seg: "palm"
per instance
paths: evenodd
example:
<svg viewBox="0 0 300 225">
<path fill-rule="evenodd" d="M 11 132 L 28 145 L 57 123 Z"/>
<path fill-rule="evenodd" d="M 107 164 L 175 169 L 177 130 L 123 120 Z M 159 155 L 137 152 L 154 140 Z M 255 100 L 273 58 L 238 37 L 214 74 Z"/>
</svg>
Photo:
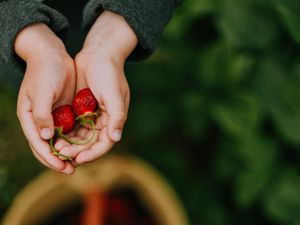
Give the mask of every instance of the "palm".
<svg viewBox="0 0 300 225">
<path fill-rule="evenodd" d="M 90 137 L 94 136 L 92 140 L 88 143 L 83 145 L 71 144 L 61 139 L 57 142 L 56 146 L 60 153 L 64 155 L 69 156 L 74 159 L 75 164 L 80 164 L 85 162 L 89 162 L 94 160 L 101 156 L 111 149 L 114 143 L 109 139 L 107 129 L 107 120 L 108 116 L 106 111 L 102 111 L 101 116 L 97 119 L 96 124 L 96 130 L 92 130 L 91 128 L 85 127 L 80 127 L 75 131 L 69 134 L 68 137 L 73 140 L 77 142 L 82 142 L 86 140 L 90 139 Z"/>
</svg>

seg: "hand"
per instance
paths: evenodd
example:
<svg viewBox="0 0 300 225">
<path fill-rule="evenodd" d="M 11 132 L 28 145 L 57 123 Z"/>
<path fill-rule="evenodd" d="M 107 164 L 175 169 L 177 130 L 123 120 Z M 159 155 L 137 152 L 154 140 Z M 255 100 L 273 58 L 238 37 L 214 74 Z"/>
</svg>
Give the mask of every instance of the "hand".
<svg viewBox="0 0 300 225">
<path fill-rule="evenodd" d="M 101 116 L 97 119 L 96 128 L 97 129 L 95 139 L 90 143 L 86 145 L 71 145 L 61 140 L 55 146 L 61 153 L 75 158 L 75 163 L 80 164 L 93 161 L 111 149 L 115 142 L 121 139 L 122 130 L 127 117 L 130 96 L 128 84 L 124 72 L 124 64 L 126 59 L 136 46 L 137 42 L 137 38 L 133 31 L 122 17 L 111 12 L 105 11 L 98 18 L 91 29 L 86 39 L 82 50 L 76 57 L 75 61 L 77 72 L 77 91 L 86 87 L 89 87 L 98 101 L 101 112 Z M 81 128 L 72 138 L 78 140 L 88 139 L 92 132 L 85 128 Z"/>
<path fill-rule="evenodd" d="M 71 103 L 74 94 L 76 78 L 74 62 L 67 52 L 61 40 L 44 24 L 36 24 L 27 27 L 20 32 L 15 42 L 15 51 L 26 63 L 27 67 L 19 92 L 17 107 L 17 113 L 21 126 L 35 157 L 46 166 L 57 171 L 72 175 L 74 171 L 73 165 L 69 162 L 61 160 L 52 154 L 47 140 L 53 136 L 54 132 L 54 126 L 51 111 L 56 107 L 64 104 Z"/>
</svg>

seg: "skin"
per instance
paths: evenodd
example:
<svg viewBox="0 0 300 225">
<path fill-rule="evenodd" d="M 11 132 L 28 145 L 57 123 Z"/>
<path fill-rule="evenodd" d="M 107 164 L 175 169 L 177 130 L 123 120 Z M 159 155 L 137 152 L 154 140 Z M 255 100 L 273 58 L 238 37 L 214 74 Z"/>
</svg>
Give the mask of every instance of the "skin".
<svg viewBox="0 0 300 225">
<path fill-rule="evenodd" d="M 68 174 L 74 173 L 75 166 L 95 160 L 111 149 L 116 142 L 120 140 L 125 121 L 127 117 L 130 95 L 128 84 L 124 72 L 124 64 L 126 59 L 137 45 L 137 37 L 121 15 L 106 11 L 98 17 L 87 36 L 82 49 L 73 60 L 67 52 L 61 40 L 44 24 L 37 24 L 29 26 L 22 30 L 15 41 L 15 51 L 28 65 L 20 88 L 17 107 L 17 113 L 21 126 L 35 157 L 46 166 L 57 171 Z M 84 87 L 89 87 L 97 99 L 102 112 L 96 123 L 97 130 L 94 140 L 86 145 L 71 145 L 60 139 L 55 146 L 62 154 L 71 156 L 74 160 L 70 162 L 61 160 L 52 155 L 47 140 L 53 136 L 54 129 L 51 111 L 58 106 L 71 103 L 75 93 Z M 68 135 L 74 139 L 79 140 L 87 139 L 92 131 L 82 128 Z"/>
</svg>

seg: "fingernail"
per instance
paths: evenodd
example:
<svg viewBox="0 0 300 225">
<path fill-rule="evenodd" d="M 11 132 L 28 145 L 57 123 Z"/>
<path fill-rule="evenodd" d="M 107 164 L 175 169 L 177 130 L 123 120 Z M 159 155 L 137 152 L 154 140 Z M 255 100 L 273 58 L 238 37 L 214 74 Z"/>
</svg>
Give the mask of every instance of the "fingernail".
<svg viewBox="0 0 300 225">
<path fill-rule="evenodd" d="M 122 134 L 121 130 L 117 129 L 119 130 L 115 130 L 113 133 L 113 137 L 114 141 L 120 141 L 121 140 L 121 136 Z"/>
<path fill-rule="evenodd" d="M 50 139 L 52 135 L 51 132 L 52 131 L 48 128 L 44 128 L 42 129 L 41 130 L 41 137 L 46 140 Z"/>
</svg>

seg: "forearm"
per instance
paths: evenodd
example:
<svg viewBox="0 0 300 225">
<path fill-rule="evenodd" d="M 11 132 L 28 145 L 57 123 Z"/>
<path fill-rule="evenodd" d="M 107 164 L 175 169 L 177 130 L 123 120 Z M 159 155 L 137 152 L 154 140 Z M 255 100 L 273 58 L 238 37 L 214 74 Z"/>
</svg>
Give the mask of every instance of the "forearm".
<svg viewBox="0 0 300 225">
<path fill-rule="evenodd" d="M 89 52 L 98 51 L 105 51 L 105 54 L 109 55 L 112 57 L 120 57 L 124 61 L 131 53 L 136 46 L 138 41 L 137 37 L 132 29 L 124 19 L 123 17 L 117 14 L 107 11 L 105 11 L 99 16 L 90 30 L 88 34 L 84 43 L 83 50 L 84 52 L 91 51 Z"/>
<path fill-rule="evenodd" d="M 143 58 L 149 55 L 153 51 L 164 28 L 171 18 L 175 7 L 175 2 L 172 0 L 129 0 L 125 1 L 121 0 L 90 0 L 86 6 L 84 10 L 83 17 L 83 24 L 85 28 L 90 28 L 98 16 L 105 10 L 110 11 L 123 16 L 123 17 L 131 28 L 132 28 L 138 39 L 138 43 L 137 47 L 134 52 L 134 58 Z"/>
<path fill-rule="evenodd" d="M 60 54 L 59 52 L 63 52 L 61 54 L 65 54 L 66 52 L 63 42 L 54 34 L 46 24 L 42 23 L 38 23 L 36 24 L 30 25 L 25 28 L 18 34 L 14 43 L 14 51 L 19 57 L 25 61 L 29 61 L 30 60 L 37 55 L 40 56 L 44 55 L 45 52 L 49 53 L 53 52 L 53 54 Z"/>
<path fill-rule="evenodd" d="M 48 25 L 53 31 L 59 34 L 63 33 L 66 29 L 68 25 L 67 19 L 63 15 L 41 3 L 31 0 L 10 0 L 6 1 L 0 1 L 0 31 L 0 60 L 6 63 L 12 67 L 20 69 L 19 59 L 17 58 L 13 48 L 16 38 L 20 32 L 22 30 L 29 25 L 37 23 L 44 23 Z"/>
</svg>

